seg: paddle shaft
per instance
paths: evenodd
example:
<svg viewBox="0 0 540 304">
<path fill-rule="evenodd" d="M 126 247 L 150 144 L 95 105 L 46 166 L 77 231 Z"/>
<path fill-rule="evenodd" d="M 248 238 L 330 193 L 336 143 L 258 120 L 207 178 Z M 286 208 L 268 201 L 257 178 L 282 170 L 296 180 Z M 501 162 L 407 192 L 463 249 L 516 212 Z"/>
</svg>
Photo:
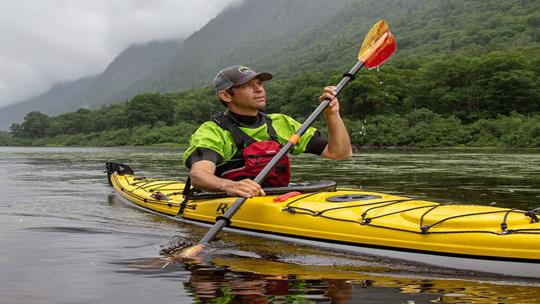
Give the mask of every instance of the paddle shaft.
<svg viewBox="0 0 540 304">
<path fill-rule="evenodd" d="M 206 244 L 212 241 L 228 223 L 232 217 L 240 208 L 247 199 L 244 197 L 238 197 L 231 206 L 227 210 L 223 216 L 218 217 L 216 222 L 213 226 L 201 240 L 198 244 Z M 295 143 L 288 141 L 255 178 L 254 180 L 257 184 L 261 184 L 262 182 L 283 156 L 284 156 L 291 150 Z M 305 132 L 313 123 L 318 116 L 324 111 L 331 101 L 330 99 L 324 99 L 315 110 L 305 121 L 295 133 L 298 136 L 302 136 Z M 336 95 L 337 97 L 342 90 L 350 81 L 354 80 L 354 75 L 363 67 L 364 63 L 363 61 L 358 61 L 348 73 L 347 72 L 336 87 Z"/>
</svg>

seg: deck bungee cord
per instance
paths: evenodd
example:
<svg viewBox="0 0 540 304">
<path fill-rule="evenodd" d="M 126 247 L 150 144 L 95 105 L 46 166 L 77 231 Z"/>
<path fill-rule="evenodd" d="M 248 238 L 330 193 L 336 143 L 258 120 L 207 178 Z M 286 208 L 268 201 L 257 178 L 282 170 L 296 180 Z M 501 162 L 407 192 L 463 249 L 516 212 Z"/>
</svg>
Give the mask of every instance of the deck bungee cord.
<svg viewBox="0 0 540 304">
<path fill-rule="evenodd" d="M 419 234 L 436 234 L 485 233 L 501 235 L 514 234 L 540 234 L 540 228 L 519 228 L 513 229 L 507 222 L 510 214 L 519 214 L 531 219 L 531 223 L 538 223 L 539 219 L 536 214 L 540 208 L 533 209 L 526 211 L 513 209 L 466 213 L 444 217 L 431 224 L 425 224 L 426 217 L 437 209 L 446 206 L 475 206 L 471 205 L 454 204 L 418 201 L 410 198 L 395 200 L 386 200 L 326 208 L 321 210 L 316 210 L 304 207 L 294 206 L 295 202 L 299 202 L 323 192 L 319 191 L 298 196 L 286 204 L 282 211 L 294 215 L 308 215 L 314 217 L 319 217 L 337 221 L 347 222 L 385 229 L 397 230 Z M 167 192 L 172 190 L 176 192 L 164 193 L 157 191 L 169 186 L 180 184 L 176 181 L 165 181 L 154 178 L 138 177 L 131 182 L 124 176 L 128 184 L 135 187 L 131 190 L 121 189 L 144 202 L 169 206 L 181 207 L 181 202 L 174 202 L 173 196 L 181 194 L 182 188 L 166 188 Z M 470 217 L 481 216 L 490 214 L 501 214 L 500 225 L 500 230 L 441 230 L 433 231 L 434 228 L 450 221 Z M 418 230 L 405 229 L 393 226 L 377 224 L 376 220 L 386 217 L 407 212 L 427 208 L 418 219 Z M 361 217 L 357 220 L 353 220 L 334 217 L 325 214 L 333 211 L 369 207 L 362 212 Z M 426 205 L 409 207 L 373 216 L 368 215 L 379 209 L 413 201 L 426 203 Z M 195 202 L 203 200 L 196 197 L 187 202 L 186 208 L 193 209 Z M 144 197 L 135 193 L 136 190 L 144 190 L 150 193 L 149 197 Z M 355 193 L 356 197 L 366 197 L 365 193 Z M 152 196 L 156 193 L 161 193 L 159 197 Z"/>
<path fill-rule="evenodd" d="M 540 228 L 509 229 L 507 222 L 508 216 L 512 213 L 521 214 L 531 219 L 531 223 L 538 223 L 539 219 L 535 214 L 538 210 L 538 208 L 525 211 L 515 209 L 479 212 L 473 212 L 450 216 L 441 219 L 432 224 L 428 225 L 424 224 L 425 217 L 435 209 L 444 206 L 474 206 L 476 205 L 447 204 L 427 202 L 430 205 L 411 207 L 371 217 L 367 217 L 369 212 L 378 209 L 406 202 L 417 201 L 412 199 L 405 199 L 389 201 L 370 202 L 361 204 L 328 208 L 323 210 L 313 210 L 308 208 L 292 206 L 293 204 L 317 193 L 312 193 L 296 199 L 288 203 L 283 211 L 293 214 L 300 214 L 326 218 L 332 220 L 348 222 L 380 228 L 396 230 L 421 234 L 467 233 L 488 233 L 501 235 L 523 233 L 540 234 Z M 500 232 L 489 230 L 465 230 L 431 231 L 431 228 L 442 224 L 451 220 L 475 216 L 480 216 L 490 214 L 499 214 L 503 214 L 500 226 Z M 430 208 L 419 217 L 418 230 L 403 229 L 386 225 L 378 225 L 373 223 L 374 220 L 394 215 L 424 208 Z M 324 215 L 324 213 L 337 210 L 358 208 L 369 206 L 374 206 L 365 210 L 362 214 L 360 220 L 351 220 L 338 218 Z"/>
<path fill-rule="evenodd" d="M 350 188 L 346 189 L 336 188 L 334 183 L 322 183 L 311 185 L 303 183 L 301 187 L 283 187 L 265 196 L 250 198 L 238 213 L 225 228 L 233 232 L 307 244 L 337 250 L 344 250 L 364 254 L 377 255 L 454 268 L 540 278 L 540 225 L 537 214 L 540 208 L 525 211 L 512 208 L 502 208 L 493 206 L 440 203 L 382 193 L 369 192 Z M 187 201 L 184 210 L 180 213 L 184 183 L 179 180 L 162 180 L 158 178 L 136 177 L 131 169 L 126 172 L 119 172 L 111 165 L 107 171 L 110 182 L 121 200 L 152 213 L 164 216 L 172 220 L 208 227 L 231 206 L 235 197 L 228 197 L 221 193 L 202 193 L 201 197 L 193 196 Z M 186 240 L 174 250 L 189 245 Z M 165 250 L 163 254 L 170 254 L 173 250 Z M 288 195 L 292 191 L 296 191 L 295 195 Z"/>
</svg>

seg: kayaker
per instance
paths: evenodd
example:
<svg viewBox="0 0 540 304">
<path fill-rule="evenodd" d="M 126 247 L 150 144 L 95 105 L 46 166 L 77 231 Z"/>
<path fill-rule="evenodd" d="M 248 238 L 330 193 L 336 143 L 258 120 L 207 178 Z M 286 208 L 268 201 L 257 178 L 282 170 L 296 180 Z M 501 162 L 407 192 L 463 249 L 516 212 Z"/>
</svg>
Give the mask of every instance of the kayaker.
<svg viewBox="0 0 540 304">
<path fill-rule="evenodd" d="M 289 137 L 302 125 L 285 114 L 267 114 L 263 112 L 266 105 L 266 95 L 263 82 L 273 78 L 272 74 L 265 72 L 257 73 L 252 69 L 244 66 L 236 65 L 219 71 L 214 80 L 214 87 L 217 95 L 222 104 L 227 107 L 226 111 L 213 116 L 211 120 L 204 123 L 190 136 L 189 146 L 183 156 L 185 164 L 190 171 L 189 175 L 193 187 L 211 192 L 226 192 L 232 196 L 251 197 L 265 195 L 261 186 L 252 180 L 277 152 L 282 144 L 286 143 Z M 314 128 L 309 128 L 292 150 L 290 154 L 311 153 L 328 159 L 341 160 L 349 158 L 352 154 L 350 139 L 339 113 L 339 100 L 335 98 L 336 90 L 332 85 L 324 88 L 319 100 L 332 99 L 324 114 L 328 130 L 328 139 L 322 137 L 319 131 Z M 284 157 L 266 178 L 262 186 L 287 186 L 290 179 L 290 170 L 288 157 Z"/>
</svg>

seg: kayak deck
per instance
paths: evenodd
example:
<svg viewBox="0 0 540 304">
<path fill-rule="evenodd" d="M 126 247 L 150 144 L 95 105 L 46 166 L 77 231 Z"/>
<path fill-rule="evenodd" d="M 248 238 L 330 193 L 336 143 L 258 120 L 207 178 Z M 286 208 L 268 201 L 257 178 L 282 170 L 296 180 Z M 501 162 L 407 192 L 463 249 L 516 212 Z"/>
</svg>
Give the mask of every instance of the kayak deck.
<svg viewBox="0 0 540 304">
<path fill-rule="evenodd" d="M 408 254 L 412 260 L 422 255 L 441 256 L 464 259 L 517 263 L 525 265 L 524 270 L 533 264 L 540 278 L 540 225 L 534 212 L 488 206 L 444 204 L 381 193 L 367 192 L 351 189 L 324 190 L 296 195 L 281 202 L 274 201 L 278 194 L 248 199 L 232 220 L 228 228 L 236 231 L 277 238 L 288 238 L 331 245 L 332 248 L 356 249 L 370 249 L 372 254 L 380 254 L 380 250 L 400 253 L 392 257 L 404 258 Z M 234 197 L 210 197 L 188 200 L 185 204 L 185 208 L 179 215 L 184 184 L 178 181 L 143 178 L 138 178 L 131 174 L 112 172 L 110 176 L 111 184 L 124 199 L 146 209 L 186 221 L 210 225 L 234 202 Z"/>
</svg>

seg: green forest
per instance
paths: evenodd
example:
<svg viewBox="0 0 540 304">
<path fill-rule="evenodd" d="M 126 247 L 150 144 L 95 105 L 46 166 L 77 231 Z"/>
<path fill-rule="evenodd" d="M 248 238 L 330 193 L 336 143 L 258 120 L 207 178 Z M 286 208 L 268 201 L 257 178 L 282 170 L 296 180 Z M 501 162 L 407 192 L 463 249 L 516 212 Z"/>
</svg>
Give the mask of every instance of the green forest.
<svg viewBox="0 0 540 304">
<path fill-rule="evenodd" d="M 471 1 L 449 1 L 427 1 L 425 7 L 405 6 L 387 19 L 395 34 L 398 47 L 396 56 L 379 69 L 361 71 L 357 77 L 340 95 L 341 110 L 355 147 L 491 147 L 540 148 L 540 11 L 534 1 L 483 1 L 474 8 L 467 7 Z M 144 145 L 186 145 L 191 133 L 214 113 L 223 110 L 223 106 L 218 102 L 211 86 L 171 93 L 143 93 L 123 102 L 94 109 L 83 109 L 51 117 L 36 111 L 28 113 L 23 121 L 12 125 L 9 132 L 0 132 L 0 145 L 103 146 Z M 364 8 L 367 1 L 358 1 L 348 10 L 337 16 L 327 30 L 342 33 L 329 40 L 313 39 L 321 29 L 309 31 L 273 56 L 265 57 L 254 63 L 256 69 L 275 72 L 275 79 L 265 83 L 268 98 L 266 113 L 281 112 L 303 121 L 315 107 L 323 86 L 336 84 L 354 61 L 354 56 L 358 49 L 353 40 L 353 28 L 364 21 L 351 21 L 355 11 Z M 372 7 L 373 15 L 387 2 L 397 2 L 386 0 Z M 323 127 L 323 120 L 319 120 L 316 127 Z M 455 14 L 443 14 L 450 11 Z"/>
</svg>

